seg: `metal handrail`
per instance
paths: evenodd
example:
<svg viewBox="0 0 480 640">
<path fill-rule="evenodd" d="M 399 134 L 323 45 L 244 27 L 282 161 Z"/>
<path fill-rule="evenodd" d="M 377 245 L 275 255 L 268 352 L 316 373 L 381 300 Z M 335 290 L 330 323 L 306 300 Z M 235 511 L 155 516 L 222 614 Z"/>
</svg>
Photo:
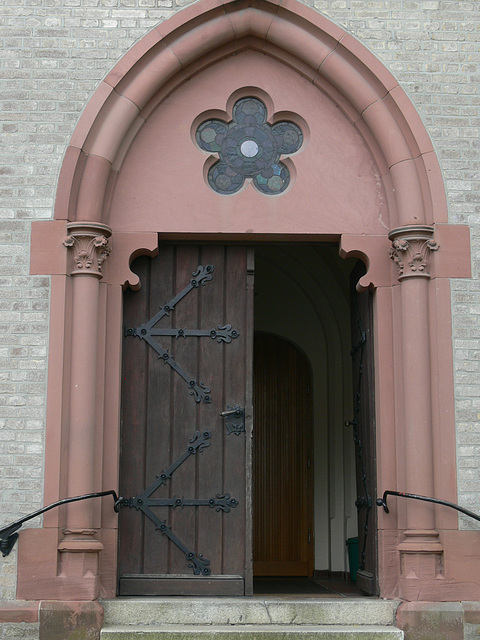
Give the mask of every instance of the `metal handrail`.
<svg viewBox="0 0 480 640">
<path fill-rule="evenodd" d="M 387 504 L 387 496 L 390 495 L 412 499 L 438 504 L 452 508 L 480 522 L 480 515 L 466 509 L 454 503 L 444 500 L 420 495 L 388 490 L 383 493 L 383 498 L 377 498 L 376 503 L 378 507 L 383 507 L 385 511 L 388 515 L 389 511 Z"/>
<path fill-rule="evenodd" d="M 117 513 L 122 500 L 113 489 L 108 491 L 96 492 L 64 499 L 51 504 L 27 515 L 20 519 L 0 529 L 0 550 L 3 557 L 8 556 L 13 548 L 19 536 L 17 532 L 22 526 L 26 522 L 52 509 L 65 504 L 103 496 L 112 495 L 114 500 L 114 509 Z M 389 495 L 433 503 L 449 507 L 454 509 L 480 522 L 480 515 L 449 501 L 410 493 L 387 490 L 383 494 L 383 498 L 377 498 L 376 503 L 378 507 L 383 507 L 384 511 L 388 514 L 389 510 L 387 503 L 387 498 Z"/>
<path fill-rule="evenodd" d="M 23 523 L 56 507 L 69 503 L 108 495 L 112 495 L 114 499 L 114 510 L 118 513 L 118 508 L 119 498 L 114 490 L 91 493 L 79 496 L 63 499 L 40 509 L 0 529 L 0 550 L 3 557 L 8 556 L 13 548 L 19 536 L 16 532 L 22 527 Z"/>
</svg>

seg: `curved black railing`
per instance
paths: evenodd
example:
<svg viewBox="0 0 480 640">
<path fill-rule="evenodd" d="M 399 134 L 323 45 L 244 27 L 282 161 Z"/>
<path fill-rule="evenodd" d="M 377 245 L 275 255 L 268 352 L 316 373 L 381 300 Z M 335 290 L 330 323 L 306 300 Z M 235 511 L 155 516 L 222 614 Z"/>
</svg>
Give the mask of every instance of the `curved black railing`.
<svg viewBox="0 0 480 640">
<path fill-rule="evenodd" d="M 108 495 L 112 495 L 114 500 L 114 510 L 118 512 L 120 498 L 114 490 L 107 490 L 109 491 L 97 492 L 64 499 L 51 504 L 25 516 L 22 518 L 0 529 L 0 550 L 3 557 L 8 556 L 13 548 L 18 538 L 18 533 L 16 533 L 22 526 L 25 522 L 54 508 L 69 503 Z"/>
<path fill-rule="evenodd" d="M 13 548 L 18 538 L 18 531 L 24 523 L 52 509 L 65 504 L 110 495 L 112 495 L 114 500 L 114 511 L 118 512 L 123 498 L 119 498 L 117 494 L 113 489 L 108 491 L 98 492 L 63 499 L 42 508 L 25 516 L 22 518 L 0 529 L 0 550 L 3 557 L 8 556 Z M 376 503 L 378 507 L 383 507 L 384 511 L 388 514 L 389 510 L 387 503 L 387 498 L 389 495 L 433 503 L 452 508 L 480 522 L 480 515 L 449 501 L 410 493 L 387 490 L 383 494 L 383 498 L 377 498 Z"/>
<path fill-rule="evenodd" d="M 480 522 L 480 515 L 466 509 L 454 503 L 445 500 L 414 494 L 395 491 L 385 490 L 382 498 L 377 498 L 376 503 L 378 507 L 383 507 L 385 512 L 390 513 L 387 504 L 387 496 L 389 495 L 424 501 L 442 505 L 456 510 Z"/>
</svg>

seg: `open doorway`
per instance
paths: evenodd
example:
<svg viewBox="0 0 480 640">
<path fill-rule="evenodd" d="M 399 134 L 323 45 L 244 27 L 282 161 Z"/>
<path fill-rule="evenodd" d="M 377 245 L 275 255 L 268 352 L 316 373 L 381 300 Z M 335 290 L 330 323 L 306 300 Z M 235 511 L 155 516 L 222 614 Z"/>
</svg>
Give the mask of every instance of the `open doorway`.
<svg viewBox="0 0 480 640">
<path fill-rule="evenodd" d="M 258 345 L 254 356 L 274 361 L 255 365 L 253 371 L 264 376 L 270 366 L 269 407 L 255 407 L 254 452 L 261 450 L 270 457 L 262 464 L 254 462 L 254 573 L 258 585 L 262 584 L 261 576 L 306 576 L 320 578 L 348 579 L 350 547 L 345 542 L 358 537 L 356 467 L 358 463 L 352 429 L 344 425 L 354 417 L 354 379 L 352 372 L 352 274 L 358 262 L 339 258 L 337 244 L 266 245 L 255 248 L 255 334 Z M 263 403 L 265 381 L 254 379 L 254 399 Z M 296 448 L 304 474 L 298 469 L 294 471 L 290 460 L 292 447 Z M 299 412 L 297 425 L 289 424 L 284 438 L 274 431 L 285 427 L 281 423 L 291 421 L 295 411 Z M 271 423 L 271 413 L 279 411 L 279 417 L 273 420 L 273 434 L 266 435 L 264 423 Z M 300 402 L 298 384 L 305 386 L 305 405 Z M 305 360 L 305 373 L 299 374 L 297 370 L 300 356 Z M 273 534 L 280 525 L 282 533 Z M 256 432 L 261 443 L 256 446 Z M 353 551 L 353 563 L 358 562 Z"/>
<path fill-rule="evenodd" d="M 123 417 L 120 478 L 122 495 L 134 496 L 119 516 L 119 592 L 123 595 L 251 595 L 251 535 L 254 531 L 254 570 L 257 576 L 319 577 L 326 574 L 344 579 L 349 569 L 345 541 L 357 535 L 358 476 L 352 429 L 344 426 L 354 416 L 352 361 L 351 283 L 357 261 L 340 261 L 337 246 L 317 243 L 257 245 L 163 244 L 155 258 L 139 256 L 132 267 L 143 282 L 140 290 L 124 292 Z M 252 482 L 250 458 L 253 324 L 256 330 L 255 401 L 253 436 L 256 461 Z M 253 528 L 250 510 L 252 487 L 254 497 Z"/>
</svg>

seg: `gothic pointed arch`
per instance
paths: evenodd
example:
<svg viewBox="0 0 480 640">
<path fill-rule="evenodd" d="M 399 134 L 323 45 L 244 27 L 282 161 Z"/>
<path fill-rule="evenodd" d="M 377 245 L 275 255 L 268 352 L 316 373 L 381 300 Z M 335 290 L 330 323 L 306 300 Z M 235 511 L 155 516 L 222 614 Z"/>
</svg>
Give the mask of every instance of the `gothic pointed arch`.
<svg viewBox="0 0 480 640">
<path fill-rule="evenodd" d="M 375 56 L 349 34 L 313 10 L 294 0 L 284 4 L 268 0 L 256 0 L 252 2 L 200 2 L 187 8 L 152 31 L 133 47 L 107 76 L 90 101 L 76 129 L 67 152 L 60 177 L 55 213 L 57 219 L 102 221 L 115 224 L 113 219 L 106 220 L 109 214 L 109 189 L 134 139 L 154 110 L 180 87 L 206 69 L 235 54 L 250 49 L 281 62 L 305 78 L 330 98 L 368 145 L 375 159 L 388 202 L 391 228 L 412 224 L 446 223 L 446 204 L 440 170 L 432 144 L 418 114 L 398 82 Z M 212 102 L 212 108 L 226 108 Z"/>
<path fill-rule="evenodd" d="M 139 286 L 139 278 L 128 269 L 135 255 L 155 252 L 160 238 L 250 240 L 330 239 L 340 243 L 341 255 L 360 257 L 369 267 L 358 286 L 375 288 L 378 487 L 433 492 L 455 502 L 456 480 L 449 278 L 470 275 L 468 227 L 448 225 L 447 206 L 439 162 L 421 118 L 397 80 L 373 54 L 347 32 L 298 0 L 200 0 L 149 32 L 118 63 L 102 82 L 84 110 L 66 153 L 59 178 L 54 221 L 33 223 L 31 273 L 53 274 L 50 342 L 45 501 L 117 486 L 119 431 L 122 288 Z M 19 549 L 19 597 L 26 599 L 90 599 L 115 593 L 116 514 L 92 506 L 45 516 L 44 529 L 29 531 Z M 458 524 L 454 515 L 431 511 L 400 511 L 389 519 L 379 514 L 381 596 L 415 598 L 470 599 L 478 595 L 468 591 L 468 557 L 458 557 L 445 576 L 439 572 L 457 544 Z M 275 194 L 261 187 L 255 172 L 246 172 L 244 182 L 230 192 L 215 191 L 208 176 L 214 162 L 224 162 L 213 147 L 210 157 L 196 136 L 204 122 L 240 126 L 234 110 L 244 97 L 264 106 L 266 115 L 257 139 L 290 122 L 298 139 L 271 156 L 290 181 Z M 256 153 L 257 138 L 248 140 L 246 155 Z M 420 579 L 408 565 L 418 560 Z M 31 581 L 32 565 L 43 580 Z M 27 549 L 35 547 L 41 566 Z"/>
</svg>

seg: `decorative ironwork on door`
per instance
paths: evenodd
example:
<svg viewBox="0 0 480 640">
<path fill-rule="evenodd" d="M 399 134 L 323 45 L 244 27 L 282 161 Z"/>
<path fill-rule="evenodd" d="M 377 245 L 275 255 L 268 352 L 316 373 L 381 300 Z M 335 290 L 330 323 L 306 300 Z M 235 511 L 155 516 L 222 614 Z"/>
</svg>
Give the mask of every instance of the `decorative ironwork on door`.
<svg viewBox="0 0 480 640">
<path fill-rule="evenodd" d="M 213 278 L 214 265 L 199 266 L 193 273 L 190 282 L 184 289 L 168 302 L 145 324 L 132 328 L 125 328 L 125 336 L 134 336 L 144 340 L 158 353 L 159 357 L 182 377 L 187 384 L 191 394 L 197 403 L 202 401 L 207 404 L 211 403 L 210 389 L 202 382 L 197 380 L 181 367 L 169 353 L 168 349 L 164 349 L 154 338 L 158 336 L 167 336 L 176 338 L 199 337 L 208 337 L 219 342 L 229 343 L 239 336 L 239 332 L 229 324 L 221 325 L 207 330 L 176 328 L 178 329 L 155 328 L 158 322 L 175 310 L 176 305 L 193 289 L 203 286 Z"/>
<path fill-rule="evenodd" d="M 170 498 L 155 498 L 151 497 L 159 487 L 166 484 L 173 474 L 190 456 L 195 455 L 210 446 L 211 433 L 207 431 L 202 432 L 196 431 L 193 437 L 189 439 L 189 444 L 185 452 L 172 464 L 157 477 L 140 495 L 129 498 L 121 498 L 117 504 L 121 507 L 128 507 L 140 510 L 155 524 L 156 529 L 172 541 L 184 554 L 188 563 L 188 567 L 193 569 L 193 574 L 207 576 L 211 574 L 210 561 L 201 554 L 196 554 L 185 545 L 172 531 L 165 520 L 160 520 L 154 512 L 151 507 L 164 507 L 183 508 L 187 506 L 207 506 L 213 509 L 227 513 L 238 505 L 238 500 L 227 493 L 204 499 L 188 499 L 176 497 Z"/>
</svg>

